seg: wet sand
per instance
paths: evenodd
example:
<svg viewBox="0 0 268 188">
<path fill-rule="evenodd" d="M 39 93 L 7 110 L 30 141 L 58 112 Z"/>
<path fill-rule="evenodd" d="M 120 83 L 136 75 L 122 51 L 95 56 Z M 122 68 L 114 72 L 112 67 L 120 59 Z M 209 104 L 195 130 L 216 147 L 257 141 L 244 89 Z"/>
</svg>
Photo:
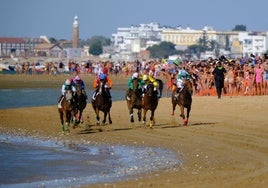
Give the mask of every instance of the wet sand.
<svg viewBox="0 0 268 188">
<path fill-rule="evenodd" d="M 206 97 L 194 96 L 193 99 L 192 109 L 188 126 L 183 126 L 177 108 L 175 116 L 171 116 L 171 98 L 161 98 L 156 113 L 156 125 L 151 129 L 137 121 L 136 110 L 135 113 L 135 124 L 130 124 L 126 101 L 113 102 L 111 113 L 113 124 L 104 126 L 95 126 L 95 115 L 89 102 L 84 115 L 85 122 L 80 128 L 72 129 L 69 135 L 63 135 L 61 132 L 61 127 L 57 110 L 57 106 L 51 106 L 0 110 L 0 133 L 27 135 L 44 137 L 81 142 L 89 142 L 107 144 L 113 144 L 137 146 L 152 146 L 170 149 L 174 151 L 179 157 L 183 159 L 183 164 L 173 168 L 141 175 L 130 180 L 105 184 L 105 187 L 266 187 L 268 183 L 268 116 L 267 109 L 268 103 L 267 96 L 254 96 L 234 97 L 224 96 L 220 100 L 215 97 Z M 26 83 L 29 76 L 14 76 L 12 77 L 0 75 L 0 87 L 3 88 L 3 79 L 7 85 L 12 80 L 18 84 L 24 79 Z M 64 76 L 52 79 L 52 78 L 47 79 L 46 84 L 51 79 L 50 83 L 61 83 Z M 115 77 L 114 84 L 118 83 L 118 85 L 126 83 L 124 78 L 116 79 Z M 88 187 L 104 187 L 104 184 L 89 185 Z M 44 79 L 38 76 L 36 83 L 38 83 Z"/>
</svg>

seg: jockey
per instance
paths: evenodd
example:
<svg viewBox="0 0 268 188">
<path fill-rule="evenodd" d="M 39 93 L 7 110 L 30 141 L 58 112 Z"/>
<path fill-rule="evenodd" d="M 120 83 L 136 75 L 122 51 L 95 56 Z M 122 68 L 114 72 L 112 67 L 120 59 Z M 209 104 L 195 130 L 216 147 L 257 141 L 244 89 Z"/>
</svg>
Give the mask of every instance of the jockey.
<svg viewBox="0 0 268 188">
<path fill-rule="evenodd" d="M 138 72 L 134 72 L 132 76 L 132 78 L 131 76 L 128 82 L 128 88 L 126 96 L 127 94 L 127 100 L 130 100 L 130 97 L 134 88 L 133 89 L 134 85 L 133 87 L 133 81 L 136 79 L 138 79 L 138 89 L 142 89 L 142 87 L 145 83 L 144 80 L 139 77 L 139 73 Z"/>
<path fill-rule="evenodd" d="M 79 75 L 77 75 L 73 80 L 73 81 L 76 86 L 80 84 L 81 84 L 82 93 L 85 97 L 86 100 L 87 98 L 87 94 L 86 94 L 84 81 L 81 79 Z"/>
<path fill-rule="evenodd" d="M 177 82 L 176 83 L 177 89 L 176 93 L 177 93 L 181 92 L 184 86 L 183 84 L 185 80 L 189 80 L 191 76 L 184 68 L 180 69 L 179 69 L 177 78 Z"/>
<path fill-rule="evenodd" d="M 112 82 L 110 78 L 105 75 L 107 74 L 101 73 L 100 73 L 98 77 L 96 77 L 93 83 L 93 87 L 96 88 L 96 89 L 93 94 L 92 99 L 95 100 L 96 98 L 97 93 L 98 89 L 98 86 L 100 82 L 103 82 L 104 83 L 105 91 L 106 91 L 108 95 L 110 100 L 111 100 L 111 97 L 110 90 L 112 87 Z"/>
<path fill-rule="evenodd" d="M 58 103 L 58 107 L 61 108 L 61 103 L 63 98 L 67 91 L 71 91 L 73 96 L 73 98 L 75 101 L 76 88 L 72 78 L 68 78 L 70 79 L 66 79 L 65 83 L 62 85 L 62 89 L 61 90 L 62 94 L 59 99 Z M 72 102 L 74 103 L 74 101 Z"/>
<path fill-rule="evenodd" d="M 156 91 L 158 95 L 158 98 L 160 98 L 160 92 L 157 90 L 159 90 L 158 87 L 158 83 L 155 78 L 150 75 L 144 74 L 143 77 L 144 84 L 143 86 L 142 93 L 144 94 L 146 92 L 147 86 L 150 82 L 151 83 L 154 85 L 154 91 Z"/>
</svg>

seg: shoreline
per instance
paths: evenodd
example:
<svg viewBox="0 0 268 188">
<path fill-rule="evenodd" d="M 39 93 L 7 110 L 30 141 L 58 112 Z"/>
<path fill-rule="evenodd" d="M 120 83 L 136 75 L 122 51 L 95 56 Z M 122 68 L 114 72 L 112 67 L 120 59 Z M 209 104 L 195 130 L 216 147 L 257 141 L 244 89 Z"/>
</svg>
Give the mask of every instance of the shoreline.
<svg viewBox="0 0 268 188">
<path fill-rule="evenodd" d="M 37 107 L 4 109 L 0 111 L 0 131 L 12 134 L 25 135 L 43 138 L 54 138 L 59 140 L 74 141 L 78 143 L 92 143 L 152 147 L 156 147 L 171 150 L 183 159 L 183 165 L 146 174 L 141 174 L 131 179 L 118 182 L 80 186 L 84 187 L 189 187 L 266 187 L 268 183 L 268 123 L 267 109 L 268 103 L 267 96 L 223 96 L 220 100 L 213 96 L 194 96 L 189 121 L 189 126 L 183 126 L 179 115 L 178 106 L 175 112 L 175 116 L 171 116 L 171 99 L 165 97 L 161 98 L 155 113 L 156 125 L 151 129 L 142 125 L 142 123 L 137 121 L 137 112 L 134 111 L 135 124 L 130 123 L 126 101 L 114 101 L 111 110 L 113 125 L 95 126 L 95 115 L 89 102 L 84 112 L 84 123 L 81 128 L 71 129 L 70 135 L 63 135 L 57 110 L 57 105 Z M 37 89 L 41 84 L 45 87 L 59 88 L 66 75 L 60 76 L 23 76 L 19 75 L 5 76 L 0 75 L 0 88 L 7 86 L 11 83 L 12 87 L 18 88 L 27 86 L 29 84 Z M 114 78 L 115 87 L 125 89 L 128 78 L 122 77 Z M 88 87 L 91 83 L 91 78 L 82 76 Z M 147 112 L 147 126 L 149 123 L 148 118 L 149 114 Z"/>
<path fill-rule="evenodd" d="M 102 144 L 112 144 L 136 146 L 147 146 L 158 147 L 171 150 L 183 157 L 184 162 L 181 166 L 148 174 L 139 175 L 138 178 L 128 180 L 120 182 L 106 183 L 105 186 L 110 187 L 114 186 L 119 187 L 147 187 L 151 186 L 156 187 L 177 187 L 178 185 L 189 187 L 213 187 L 217 186 L 224 187 L 265 187 L 268 182 L 268 163 L 267 159 L 268 149 L 267 124 L 268 118 L 265 112 L 268 103 L 265 96 L 255 97 L 253 101 L 251 97 L 224 97 L 220 100 L 213 97 L 193 97 L 193 102 L 192 111 L 190 117 L 189 126 L 181 126 L 181 121 L 178 115 L 178 108 L 175 112 L 175 117 L 171 117 L 171 105 L 170 98 L 161 98 L 156 113 L 156 125 L 152 130 L 137 122 L 137 117 L 135 113 L 135 124 L 130 124 L 125 101 L 113 102 L 113 107 L 111 112 L 113 124 L 100 127 L 95 126 L 95 116 L 89 103 L 84 114 L 86 128 L 71 129 L 70 135 L 61 135 L 60 124 L 56 106 L 35 107 L 27 108 L 0 110 L 1 120 L 0 129 L 31 136 L 48 137 L 53 137 L 62 140 L 72 140 L 78 142 L 94 142 Z M 105 184 L 82 186 L 83 187 L 100 187 Z M 255 111 L 251 110 L 253 107 L 259 111 Z"/>
</svg>

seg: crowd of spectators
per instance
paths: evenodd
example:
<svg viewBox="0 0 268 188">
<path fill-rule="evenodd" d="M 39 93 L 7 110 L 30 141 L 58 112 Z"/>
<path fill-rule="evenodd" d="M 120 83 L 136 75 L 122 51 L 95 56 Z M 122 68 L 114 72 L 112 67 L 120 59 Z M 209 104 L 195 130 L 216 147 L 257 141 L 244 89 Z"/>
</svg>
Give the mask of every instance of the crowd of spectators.
<svg viewBox="0 0 268 188">
<path fill-rule="evenodd" d="M 64 63 L 60 61 L 58 62 L 48 62 L 43 65 L 26 62 L 16 66 L 14 70 L 18 73 L 31 74 L 42 74 L 53 75 L 70 73 L 77 71 L 83 74 L 99 74 L 103 67 L 107 67 L 109 74 L 122 75 L 129 78 L 134 72 L 138 72 L 144 69 L 154 72 L 154 77 L 166 80 L 165 92 L 166 96 L 170 96 L 172 85 L 176 76 L 178 67 L 183 68 L 192 75 L 195 80 L 194 95 L 200 95 L 205 96 L 216 95 L 214 78 L 212 72 L 216 65 L 217 61 L 221 61 L 223 66 L 227 71 L 225 75 L 223 93 L 230 96 L 241 95 L 268 95 L 268 58 L 266 54 L 262 56 L 256 56 L 252 55 L 246 58 L 228 59 L 222 56 L 218 59 L 209 58 L 205 60 L 199 60 L 195 61 L 191 60 L 181 60 L 178 65 L 172 61 L 161 59 L 141 60 L 116 62 L 106 61 L 93 61 L 89 60 L 85 62 L 78 63 L 71 61 Z"/>
</svg>

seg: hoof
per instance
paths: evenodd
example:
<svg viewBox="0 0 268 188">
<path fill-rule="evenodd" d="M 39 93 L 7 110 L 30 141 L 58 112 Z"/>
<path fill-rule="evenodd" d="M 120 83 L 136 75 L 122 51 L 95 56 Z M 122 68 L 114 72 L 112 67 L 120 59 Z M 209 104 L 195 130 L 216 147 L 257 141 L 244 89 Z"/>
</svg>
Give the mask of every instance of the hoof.
<svg viewBox="0 0 268 188">
<path fill-rule="evenodd" d="M 149 128 L 152 129 L 153 128 L 153 124 L 151 123 L 150 122 Z"/>
<path fill-rule="evenodd" d="M 187 120 L 183 120 L 183 124 L 185 127 L 188 123 L 188 120 L 186 119 Z"/>
</svg>

